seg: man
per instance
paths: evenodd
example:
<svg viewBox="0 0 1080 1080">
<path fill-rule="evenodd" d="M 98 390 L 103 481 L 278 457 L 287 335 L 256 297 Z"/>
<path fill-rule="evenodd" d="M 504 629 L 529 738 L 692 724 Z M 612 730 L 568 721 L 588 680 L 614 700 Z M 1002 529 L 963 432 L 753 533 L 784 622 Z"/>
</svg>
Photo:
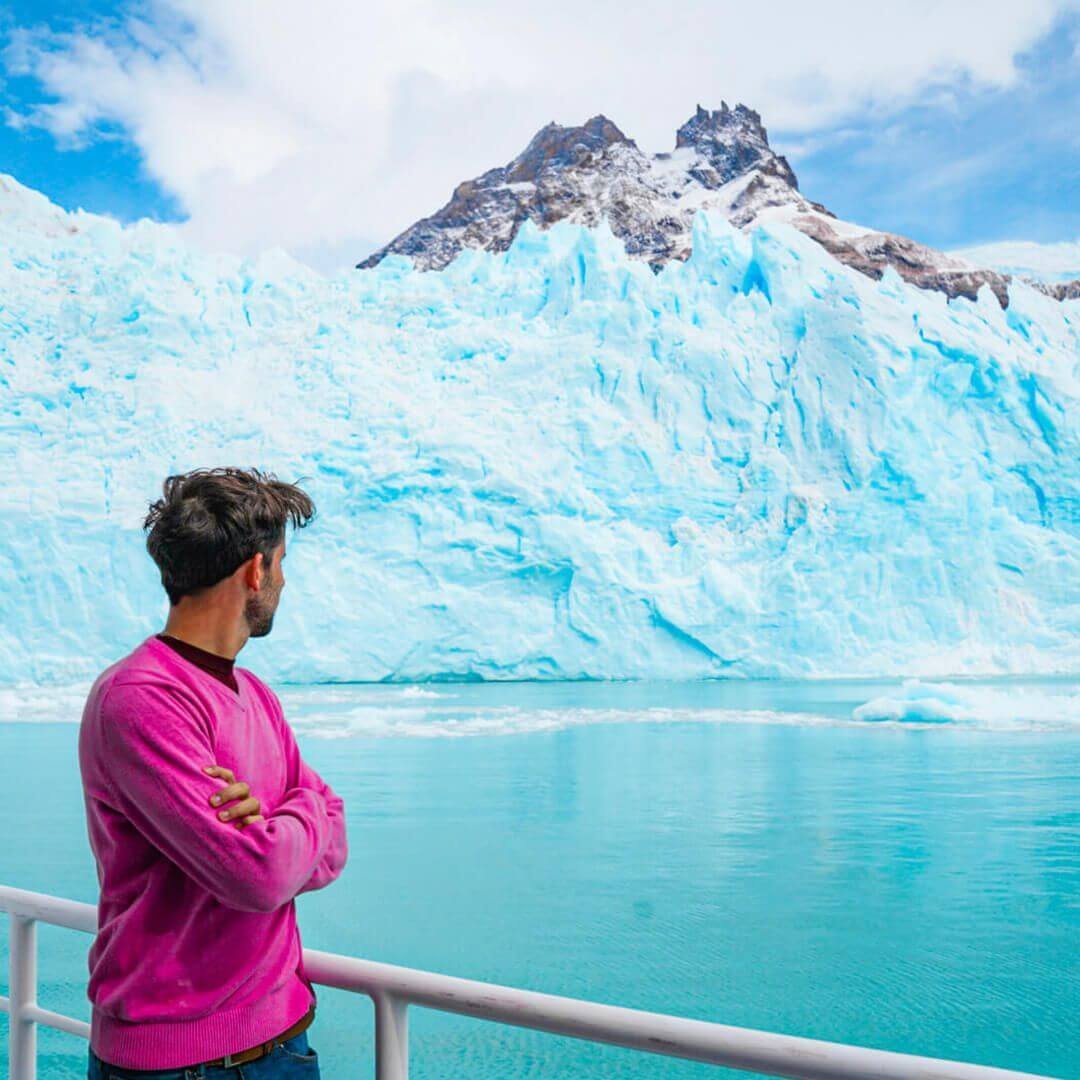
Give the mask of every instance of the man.
<svg viewBox="0 0 1080 1080">
<path fill-rule="evenodd" d="M 285 528 L 306 526 L 316 511 L 306 492 L 260 471 L 217 467 L 169 477 L 144 520 L 148 547 L 171 603 L 165 628 L 104 671 L 93 684 L 83 714 L 78 747 L 89 833 L 99 879 L 98 932 L 89 953 L 88 996 L 92 1002 L 89 1080 L 152 1076 L 159 1080 L 216 1077 L 250 1080 L 319 1076 L 318 1056 L 306 1037 L 317 1000 L 304 971 L 293 897 L 336 881 L 348 858 L 343 802 L 302 758 L 277 696 L 258 677 L 233 662 L 249 638 L 268 635 L 284 584 Z"/>
</svg>

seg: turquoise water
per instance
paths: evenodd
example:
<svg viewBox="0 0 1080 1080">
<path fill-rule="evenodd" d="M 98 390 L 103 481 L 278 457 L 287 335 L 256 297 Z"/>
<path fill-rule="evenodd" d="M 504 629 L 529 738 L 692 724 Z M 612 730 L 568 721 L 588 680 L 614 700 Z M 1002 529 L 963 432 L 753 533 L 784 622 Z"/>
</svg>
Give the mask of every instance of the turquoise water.
<svg viewBox="0 0 1080 1080">
<path fill-rule="evenodd" d="M 305 756 L 347 800 L 350 862 L 335 886 L 297 899 L 305 945 L 505 984 L 738 1025 L 1065 1076 L 1080 1076 L 1080 723 L 1075 682 L 1001 682 L 934 689 L 941 715 L 928 722 L 854 722 L 853 709 L 866 702 L 917 697 L 894 683 L 632 684 L 280 688 Z M 5 693 L 0 731 L 0 881 L 93 903 L 97 886 L 85 831 L 76 755 L 78 690 L 67 696 Z M 694 1077 L 728 1075 L 722 1070 L 412 1008 L 411 1057 L 413 1078 Z M 372 1008 L 366 998 L 320 987 L 319 1016 L 309 1035 L 329 1078 L 372 1075 Z M 41 1003 L 87 1020 L 85 934 L 40 927 Z M 40 1076 L 84 1076 L 85 1042 L 41 1029 Z M 7 925 L 0 929 L 0 983 L 6 993 Z M 0 1019 L 0 1060 L 6 1060 L 6 1023 Z"/>
</svg>

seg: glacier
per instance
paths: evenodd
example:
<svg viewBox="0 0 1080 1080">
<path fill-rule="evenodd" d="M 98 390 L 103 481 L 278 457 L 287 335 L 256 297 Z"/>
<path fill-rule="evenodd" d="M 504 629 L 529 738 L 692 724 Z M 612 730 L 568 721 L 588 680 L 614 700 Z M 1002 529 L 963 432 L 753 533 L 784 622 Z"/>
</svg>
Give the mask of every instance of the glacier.
<svg viewBox="0 0 1080 1080">
<path fill-rule="evenodd" d="M 1080 301 L 1059 302 L 1015 281 L 1005 311 L 985 286 L 973 302 L 907 286 L 893 270 L 876 282 L 838 263 L 810 238 L 779 222 L 741 231 L 708 211 L 695 217 L 690 258 L 654 271 L 629 257 L 606 225 L 525 226 L 504 254 L 466 250 L 442 271 L 420 272 L 403 256 L 327 278 L 275 251 L 253 260 L 194 250 L 176 228 L 66 212 L 0 175 L 0 440 L 4 529 L 0 539 L 0 687 L 85 681 L 164 624 L 168 604 L 144 545 L 141 519 L 168 474 L 206 465 L 257 465 L 304 484 L 319 508 L 312 525 L 289 536 L 288 582 L 272 635 L 252 642 L 239 659 L 280 681 L 780 677 L 1076 673 L 1080 608 L 1077 409 Z"/>
</svg>

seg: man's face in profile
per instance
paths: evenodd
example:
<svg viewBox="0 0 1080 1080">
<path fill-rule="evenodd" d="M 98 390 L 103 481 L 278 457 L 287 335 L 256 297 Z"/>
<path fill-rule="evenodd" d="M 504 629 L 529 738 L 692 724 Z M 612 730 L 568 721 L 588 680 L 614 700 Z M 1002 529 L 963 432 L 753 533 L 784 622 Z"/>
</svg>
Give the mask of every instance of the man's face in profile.
<svg viewBox="0 0 1080 1080">
<path fill-rule="evenodd" d="M 249 628 L 250 637 L 255 638 L 268 635 L 272 628 L 274 617 L 285 581 L 281 563 L 285 555 L 285 546 L 284 542 L 275 549 L 272 560 L 263 563 L 264 574 L 261 590 L 249 598 L 246 604 L 244 615 Z"/>
</svg>

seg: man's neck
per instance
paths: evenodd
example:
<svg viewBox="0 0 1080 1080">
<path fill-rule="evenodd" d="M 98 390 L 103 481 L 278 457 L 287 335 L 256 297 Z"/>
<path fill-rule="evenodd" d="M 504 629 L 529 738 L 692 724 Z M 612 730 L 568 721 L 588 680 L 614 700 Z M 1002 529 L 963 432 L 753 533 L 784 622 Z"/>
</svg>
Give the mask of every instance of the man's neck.
<svg viewBox="0 0 1080 1080">
<path fill-rule="evenodd" d="M 179 618 L 174 613 L 170 615 L 162 632 L 176 639 L 227 659 L 234 660 L 248 639 L 248 633 L 238 628 L 223 627 L 219 624 L 208 624 L 195 620 Z"/>
</svg>

